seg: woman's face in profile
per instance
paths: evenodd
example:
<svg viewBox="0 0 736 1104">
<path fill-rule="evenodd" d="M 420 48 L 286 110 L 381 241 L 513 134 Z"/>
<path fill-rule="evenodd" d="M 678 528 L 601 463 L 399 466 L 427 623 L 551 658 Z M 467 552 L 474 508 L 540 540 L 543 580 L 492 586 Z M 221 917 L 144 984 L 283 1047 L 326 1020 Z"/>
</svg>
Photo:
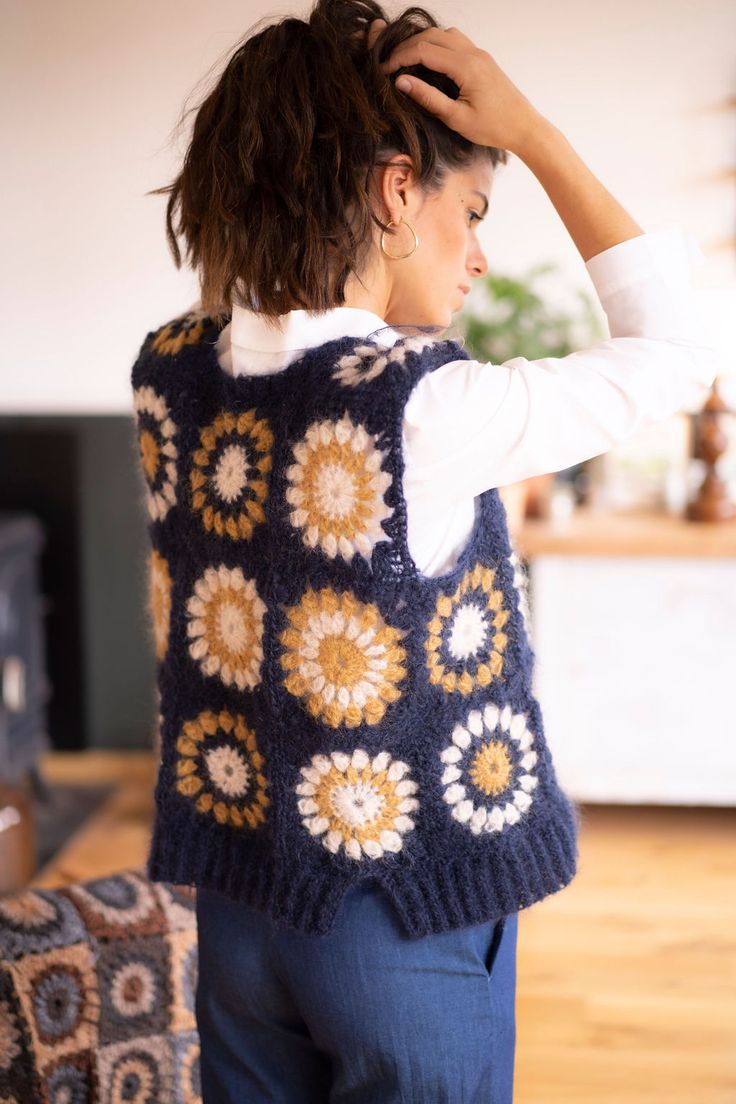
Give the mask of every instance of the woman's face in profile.
<svg viewBox="0 0 736 1104">
<path fill-rule="evenodd" d="M 493 168 L 489 160 L 483 159 L 466 169 L 449 172 L 440 191 L 426 196 L 415 183 L 398 186 L 402 201 L 392 201 L 405 221 L 416 231 L 420 243 L 411 255 L 403 259 L 391 259 L 380 254 L 387 291 L 388 308 L 384 316 L 389 324 L 450 326 L 453 314 L 462 308 L 466 293 L 474 279 L 485 274 L 489 266 L 477 238 L 477 228 L 485 214 L 493 180 Z M 412 249 L 414 239 L 408 226 L 401 225 L 385 235 L 384 248 L 391 254 L 405 253 Z"/>
</svg>

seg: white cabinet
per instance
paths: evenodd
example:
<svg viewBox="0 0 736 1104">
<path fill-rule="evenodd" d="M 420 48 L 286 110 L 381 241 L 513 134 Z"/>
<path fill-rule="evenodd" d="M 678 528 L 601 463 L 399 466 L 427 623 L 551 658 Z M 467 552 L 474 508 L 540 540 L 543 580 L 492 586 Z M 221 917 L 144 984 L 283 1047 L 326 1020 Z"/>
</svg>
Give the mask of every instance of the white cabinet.
<svg viewBox="0 0 736 1104">
<path fill-rule="evenodd" d="M 561 786 L 577 801 L 632 803 L 736 805 L 736 558 L 688 556 L 629 556 L 536 554 L 528 560 L 532 641 L 536 654 L 534 690 L 542 709 L 546 734 Z"/>
</svg>

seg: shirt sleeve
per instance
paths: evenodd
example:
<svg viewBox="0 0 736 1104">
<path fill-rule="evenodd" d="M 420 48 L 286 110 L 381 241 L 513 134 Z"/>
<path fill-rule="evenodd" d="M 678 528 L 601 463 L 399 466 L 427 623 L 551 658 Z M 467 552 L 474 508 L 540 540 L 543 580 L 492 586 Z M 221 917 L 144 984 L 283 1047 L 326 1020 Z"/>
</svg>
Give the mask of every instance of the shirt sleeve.
<svg viewBox="0 0 736 1104">
<path fill-rule="evenodd" d="M 708 343 L 692 285 L 692 268 L 705 259 L 692 236 L 676 225 L 647 232 L 608 248 L 585 262 L 608 323 L 610 338 L 566 356 L 530 360 L 519 356 L 498 365 L 474 360 L 451 361 L 419 379 L 404 409 L 405 492 L 415 500 L 425 497 L 444 503 L 541 474 L 559 471 L 603 453 L 643 427 L 703 401 L 718 371 L 717 351 Z"/>
</svg>

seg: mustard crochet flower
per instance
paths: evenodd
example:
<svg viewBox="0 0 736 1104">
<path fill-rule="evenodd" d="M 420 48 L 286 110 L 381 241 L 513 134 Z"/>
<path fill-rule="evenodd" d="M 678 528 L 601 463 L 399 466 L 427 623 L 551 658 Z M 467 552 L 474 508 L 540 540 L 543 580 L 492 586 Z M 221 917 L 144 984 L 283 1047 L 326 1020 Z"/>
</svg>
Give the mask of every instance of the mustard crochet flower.
<svg viewBox="0 0 736 1104">
<path fill-rule="evenodd" d="M 149 565 L 149 602 L 154 634 L 155 651 L 157 659 L 161 660 L 165 656 L 168 646 L 170 622 L 172 581 L 167 560 L 155 549 L 151 550 Z"/>
<path fill-rule="evenodd" d="M 340 592 L 326 586 L 317 592 L 310 588 L 296 606 L 287 609 L 290 626 L 281 632 L 279 639 L 286 647 L 279 660 L 282 668 L 290 672 L 283 683 L 290 693 L 303 699 L 309 713 L 334 728 L 342 724 L 352 728 L 362 723 L 376 724 L 383 718 L 388 703 L 397 700 L 402 694 L 395 684 L 405 678 L 406 649 L 398 642 L 402 632 L 387 625 L 375 604 L 362 604 L 350 591 Z"/>
<path fill-rule="evenodd" d="M 394 512 L 384 501 L 384 493 L 391 483 L 391 475 L 380 468 L 386 454 L 375 446 L 374 439 L 363 426 L 354 424 L 346 411 L 339 421 L 320 421 L 311 425 L 302 439 L 293 448 L 294 463 L 285 470 L 290 483 L 286 491 L 286 500 L 295 507 L 290 516 L 293 526 L 302 530 L 304 543 L 311 549 L 319 545 L 330 558 L 340 556 L 350 562 L 357 551 L 369 561 L 375 544 L 390 539 L 380 524 Z"/>
<path fill-rule="evenodd" d="M 314 755 L 310 764 L 301 768 L 302 782 L 296 786 L 296 793 L 303 795 L 297 803 L 304 825 L 313 836 L 321 836 L 323 845 L 334 854 L 342 848 L 350 859 L 379 858 L 386 852 L 399 852 L 403 846 L 403 837 L 415 827 L 414 820 L 406 814 L 419 807 L 419 801 L 411 795 L 417 791 L 417 783 L 407 777 L 408 764 L 392 759 L 388 752 L 383 751 L 372 758 L 364 749 L 356 749 L 350 754 L 334 750 L 330 755 Z"/>
<path fill-rule="evenodd" d="M 202 309 L 192 308 L 177 317 L 158 331 L 152 342 L 152 349 L 162 355 L 176 355 L 185 344 L 197 344 L 201 340 L 204 330 L 204 321 L 208 316 Z"/>
<path fill-rule="evenodd" d="M 198 662 L 203 674 L 210 676 L 217 675 L 225 685 L 235 685 L 239 689 L 253 689 L 261 680 L 263 618 L 267 607 L 257 593 L 254 579 L 245 579 L 241 568 L 219 567 L 209 566 L 195 584 L 194 593 L 187 601 L 186 610 L 188 617 L 187 632 L 192 641 L 189 647 L 190 656 Z"/>
<path fill-rule="evenodd" d="M 501 708 L 490 702 L 484 708 L 471 710 L 462 724 L 455 724 L 450 742 L 440 754 L 441 761 L 447 765 L 441 779 L 445 788 L 443 798 L 452 808 L 451 815 L 460 823 L 467 825 L 473 834 L 502 831 L 505 825 L 517 823 L 532 804 L 532 793 L 539 781 L 531 771 L 539 758 L 532 748 L 534 737 L 528 726 L 528 716 L 524 713 L 513 713 L 509 704 Z"/>
<path fill-rule="evenodd" d="M 411 352 L 420 353 L 423 349 L 435 342 L 435 338 L 431 336 L 416 336 L 398 340 L 392 345 L 387 346 L 377 343 L 354 346 L 353 352 L 339 357 L 332 377 L 345 386 L 355 386 L 361 383 L 368 382 L 381 374 L 389 364 L 405 365 L 406 353 Z"/>
<path fill-rule="evenodd" d="M 183 796 L 193 799 L 198 812 L 213 816 L 219 823 L 254 829 L 265 820 L 265 810 L 271 803 L 265 792 L 269 784 L 263 772 L 265 761 L 258 749 L 255 733 L 246 724 L 242 715 L 235 716 L 223 709 L 218 714 L 206 709 L 193 720 L 186 721 L 177 740 L 176 788 Z"/>
<path fill-rule="evenodd" d="M 149 385 L 142 385 L 134 390 L 134 407 L 136 412 L 138 441 L 141 465 L 146 479 L 146 495 L 148 512 L 152 520 L 163 520 L 171 507 L 176 504 L 177 469 L 176 464 L 178 452 L 175 442 L 177 427 L 171 417 L 166 400 Z"/>
<path fill-rule="evenodd" d="M 504 606 L 504 593 L 494 586 L 495 571 L 477 562 L 474 567 L 466 571 L 452 595 L 441 594 L 437 597 L 434 614 L 427 626 L 429 635 L 425 642 L 430 683 L 439 685 L 447 692 L 460 692 L 467 696 L 475 687 L 486 687 L 501 675 L 508 638 L 502 630 L 511 613 Z"/>
<path fill-rule="evenodd" d="M 201 447 L 194 451 L 190 479 L 192 508 L 200 513 L 204 529 L 235 540 L 250 539 L 256 524 L 266 521 L 263 507 L 268 491 L 267 473 L 271 472 L 273 435 L 265 418 L 258 419 L 255 408 L 239 414 L 222 411 L 210 424 L 200 431 Z"/>
</svg>

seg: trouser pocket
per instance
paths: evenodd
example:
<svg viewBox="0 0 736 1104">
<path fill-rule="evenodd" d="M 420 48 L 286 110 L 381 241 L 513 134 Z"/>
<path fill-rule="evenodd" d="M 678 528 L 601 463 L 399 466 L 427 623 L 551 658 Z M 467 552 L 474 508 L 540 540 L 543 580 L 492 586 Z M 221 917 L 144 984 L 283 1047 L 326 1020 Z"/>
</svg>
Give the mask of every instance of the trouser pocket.
<svg viewBox="0 0 736 1104">
<path fill-rule="evenodd" d="M 484 962 L 487 974 L 489 978 L 491 977 L 506 923 L 507 917 L 503 916 L 495 923 L 485 957 Z"/>
</svg>

